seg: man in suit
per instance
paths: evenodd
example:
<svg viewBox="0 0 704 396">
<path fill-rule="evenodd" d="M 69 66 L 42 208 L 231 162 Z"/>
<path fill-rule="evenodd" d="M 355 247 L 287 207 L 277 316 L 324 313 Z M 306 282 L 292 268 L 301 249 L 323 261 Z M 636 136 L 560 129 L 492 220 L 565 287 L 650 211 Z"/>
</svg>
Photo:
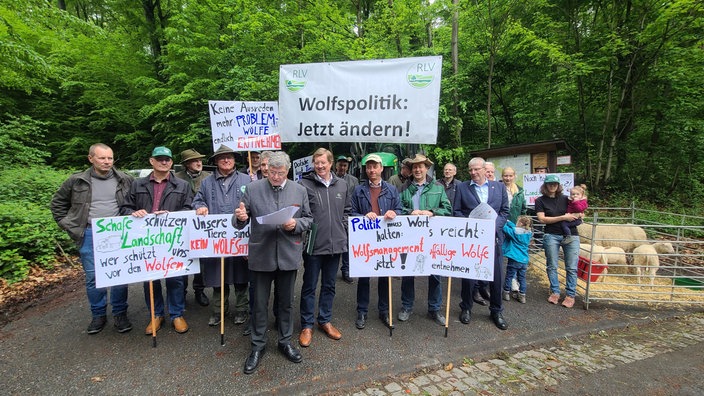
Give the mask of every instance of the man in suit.
<svg viewBox="0 0 704 396">
<path fill-rule="evenodd" d="M 290 342 L 293 331 L 292 317 L 295 280 L 303 259 L 303 233 L 310 229 L 313 220 L 306 188 L 286 178 L 292 163 L 285 152 L 278 151 L 271 154 L 269 158 L 267 179 L 256 180 L 247 185 L 241 202 L 235 210 L 232 222 L 236 228 L 243 229 L 247 223 L 251 223 L 249 244 L 249 255 L 250 285 L 253 289 L 253 299 L 251 319 L 251 352 L 245 362 L 244 373 L 251 374 L 256 370 L 264 354 L 267 341 L 268 305 L 272 281 L 275 285 L 278 301 L 278 349 L 290 362 L 298 363 L 302 362 L 302 355 Z M 258 218 L 288 207 L 294 207 L 298 209 L 292 217 L 280 224 L 259 223 Z"/>
<path fill-rule="evenodd" d="M 471 211 L 483 202 L 488 203 L 497 213 L 495 233 L 494 278 L 490 285 L 490 302 L 489 307 L 494 324 L 501 330 L 505 330 L 509 327 L 502 314 L 503 309 L 501 295 L 503 277 L 502 272 L 502 263 L 503 259 L 501 247 L 503 240 L 503 227 L 507 220 L 509 212 L 508 198 L 506 189 L 502 183 L 488 180 L 486 174 L 485 162 L 482 158 L 476 157 L 469 160 L 469 169 L 471 180 L 463 183 L 457 189 L 453 207 L 455 217 L 468 217 Z M 466 325 L 471 321 L 472 297 L 476 281 L 471 279 L 462 279 L 461 301 L 460 306 L 461 310 L 460 321 Z"/>
</svg>

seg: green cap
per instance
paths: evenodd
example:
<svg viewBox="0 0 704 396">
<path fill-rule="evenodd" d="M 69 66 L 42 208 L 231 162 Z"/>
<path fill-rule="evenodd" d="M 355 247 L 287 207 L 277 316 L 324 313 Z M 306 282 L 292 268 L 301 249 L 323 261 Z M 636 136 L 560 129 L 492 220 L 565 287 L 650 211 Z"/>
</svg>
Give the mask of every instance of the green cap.
<svg viewBox="0 0 704 396">
<path fill-rule="evenodd" d="M 545 178 L 544 183 L 560 183 L 560 180 L 558 176 L 553 174 L 550 174 Z"/>
<path fill-rule="evenodd" d="M 159 146 L 154 148 L 152 152 L 151 157 L 158 157 L 163 156 L 167 157 L 172 158 L 172 153 L 170 149 L 164 146 Z"/>
</svg>

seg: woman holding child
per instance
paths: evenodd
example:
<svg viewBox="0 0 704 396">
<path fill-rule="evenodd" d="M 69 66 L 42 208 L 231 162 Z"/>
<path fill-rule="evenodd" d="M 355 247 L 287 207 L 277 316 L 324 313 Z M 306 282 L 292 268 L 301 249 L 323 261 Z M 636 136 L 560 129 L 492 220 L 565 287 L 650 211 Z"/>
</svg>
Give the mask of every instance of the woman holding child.
<svg viewBox="0 0 704 396">
<path fill-rule="evenodd" d="M 559 248 L 562 247 L 564 257 L 566 277 L 566 283 L 565 287 L 566 295 L 561 305 L 568 308 L 574 307 L 577 281 L 577 269 L 579 257 L 579 238 L 576 226 L 570 227 L 571 239 L 563 234 L 561 222 L 566 221 L 573 221 L 581 218 L 583 214 L 567 213 L 568 197 L 563 194 L 563 190 L 558 176 L 550 174 L 546 177 L 540 189 L 542 196 L 535 201 L 535 210 L 539 221 L 545 225 L 543 239 L 546 261 L 546 270 L 550 284 L 551 294 L 547 301 L 553 304 L 558 304 L 560 297 L 560 287 L 557 269 L 558 268 Z"/>
</svg>

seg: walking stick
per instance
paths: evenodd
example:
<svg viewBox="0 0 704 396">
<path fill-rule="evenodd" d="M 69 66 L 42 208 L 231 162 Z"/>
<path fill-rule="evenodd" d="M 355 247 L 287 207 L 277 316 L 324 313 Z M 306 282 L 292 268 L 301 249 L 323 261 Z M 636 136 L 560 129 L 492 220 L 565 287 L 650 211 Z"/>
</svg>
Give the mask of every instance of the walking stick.
<svg viewBox="0 0 704 396">
<path fill-rule="evenodd" d="M 220 324 L 221 346 L 225 346 L 224 337 L 224 322 L 225 324 L 224 315 L 225 311 L 224 309 L 225 305 L 224 288 L 224 280 L 225 264 L 224 257 L 221 257 L 221 264 L 220 273 L 221 271 L 220 278 L 221 278 L 220 283 L 220 294 L 221 298 L 220 313 L 220 317 L 221 321 Z"/>
<path fill-rule="evenodd" d="M 151 317 L 151 324 L 153 349 L 157 347 L 156 328 L 154 309 L 155 306 L 154 299 L 153 281 L 149 280 L 150 305 Z"/>
<path fill-rule="evenodd" d="M 449 337 L 448 336 L 449 318 L 450 300 L 452 283 L 451 281 L 452 277 L 448 277 L 447 296 L 446 301 L 447 301 L 446 305 L 445 326 L 445 338 Z"/>
<path fill-rule="evenodd" d="M 389 298 L 388 296 L 389 310 L 388 314 L 389 316 L 389 336 L 391 337 L 393 334 L 393 321 L 392 323 L 393 318 L 392 299 L 393 301 L 392 294 L 392 279 L 390 275 L 387 279 L 388 279 L 388 286 L 389 294 L 388 292 Z"/>
</svg>

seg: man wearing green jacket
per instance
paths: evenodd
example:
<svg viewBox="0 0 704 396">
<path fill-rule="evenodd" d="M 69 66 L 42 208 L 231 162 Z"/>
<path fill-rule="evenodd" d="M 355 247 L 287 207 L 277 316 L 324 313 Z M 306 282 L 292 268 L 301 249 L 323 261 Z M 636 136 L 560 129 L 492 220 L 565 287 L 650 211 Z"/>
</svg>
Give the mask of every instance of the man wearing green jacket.
<svg viewBox="0 0 704 396">
<path fill-rule="evenodd" d="M 437 181 L 428 175 L 428 170 L 434 163 L 422 154 L 416 154 L 414 158 L 407 160 L 412 169 L 412 179 L 407 187 L 400 195 L 404 214 L 410 215 L 433 216 L 450 216 L 452 212 L 452 205 L 447 197 L 443 184 Z M 440 310 L 442 303 L 442 288 L 440 282 L 440 276 L 430 275 L 428 281 L 428 316 L 443 327 L 446 321 Z M 407 321 L 412 313 L 415 298 L 414 277 L 408 276 L 402 278 L 402 308 L 398 315 L 399 321 Z"/>
</svg>

